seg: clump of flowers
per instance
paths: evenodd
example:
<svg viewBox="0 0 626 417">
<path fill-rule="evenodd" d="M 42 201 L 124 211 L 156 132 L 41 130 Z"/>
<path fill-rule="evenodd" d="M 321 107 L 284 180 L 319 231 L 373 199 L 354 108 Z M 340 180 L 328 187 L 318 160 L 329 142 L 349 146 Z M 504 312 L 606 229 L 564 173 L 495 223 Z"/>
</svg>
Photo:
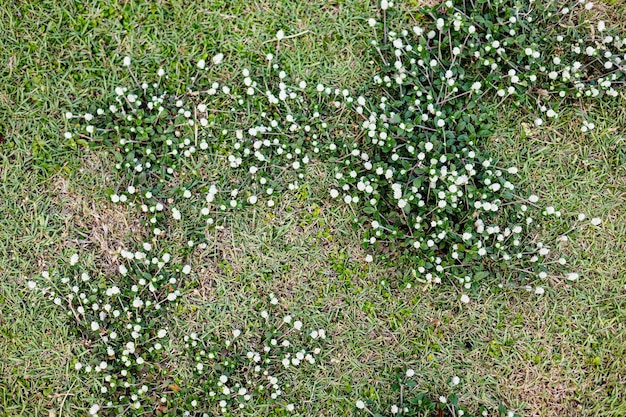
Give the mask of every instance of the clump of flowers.
<svg viewBox="0 0 626 417">
<path fill-rule="evenodd" d="M 54 303 L 64 309 L 75 322 L 77 332 L 90 342 L 91 349 L 87 360 L 76 361 L 72 364 L 75 370 L 90 380 L 95 379 L 99 394 L 109 400 L 92 408 L 95 415 L 102 407 L 126 414 L 133 410 L 141 411 L 151 409 L 157 382 L 152 378 L 154 374 L 161 375 L 162 371 L 158 364 L 164 359 L 169 341 L 168 324 L 161 318 L 171 312 L 170 306 L 181 294 L 181 278 L 189 271 L 187 266 L 173 265 L 170 253 L 157 254 L 153 252 L 150 244 L 144 243 L 142 251 L 133 252 L 122 250 L 117 275 L 104 276 L 87 270 L 81 266 L 79 254 L 72 254 L 69 263 L 55 271 L 43 271 L 40 291 Z M 34 290 L 38 288 L 37 283 L 33 280 L 29 287 Z"/>
<path fill-rule="evenodd" d="M 259 303 L 256 309 L 258 313 L 256 321 L 247 323 L 242 327 L 234 328 L 228 338 L 223 338 L 213 332 L 202 335 L 192 333 L 184 338 L 187 357 L 190 366 L 194 371 L 194 377 L 185 382 L 186 388 L 180 391 L 190 412 L 227 415 L 236 414 L 242 409 L 256 409 L 261 405 L 270 406 L 291 412 L 298 408 L 294 403 L 288 401 L 289 384 L 284 377 L 286 373 L 299 368 L 315 366 L 327 335 L 325 329 L 308 327 L 301 321 L 279 309 L 279 300 L 271 293 L 267 303 Z"/>
<path fill-rule="evenodd" d="M 562 212 L 550 205 L 538 205 L 538 196 L 525 194 L 515 186 L 516 167 L 504 166 L 489 155 L 482 142 L 493 134 L 493 110 L 501 105 L 515 106 L 530 114 L 536 125 L 558 118 L 558 109 L 570 101 L 589 97 L 616 96 L 625 79 L 626 42 L 616 34 L 608 33 L 605 24 L 583 20 L 591 2 L 574 2 L 568 8 L 557 2 L 485 1 L 446 3 L 423 10 L 425 24 L 397 32 L 388 30 L 386 22 L 390 4 L 381 5 L 384 21 L 369 20 L 376 33 L 382 31 L 383 43 L 373 42 L 384 64 L 383 72 L 375 77 L 375 83 L 382 87 L 383 94 L 347 102 L 362 118 L 363 136 L 335 168 L 338 187 L 329 191 L 331 196 L 359 209 L 361 220 L 371 226 L 365 236 L 365 246 L 392 243 L 417 264 L 413 274 L 428 285 L 448 279 L 465 291 L 491 272 L 506 269 L 519 272 L 519 277 L 532 280 L 571 277 L 559 271 L 567 262 L 556 253 L 559 241 L 542 243 L 532 240 L 540 217 L 561 218 Z M 595 126 L 584 119 L 582 130 L 589 131 Z M 469 302 L 468 294 L 463 294 L 460 301 Z"/>
</svg>

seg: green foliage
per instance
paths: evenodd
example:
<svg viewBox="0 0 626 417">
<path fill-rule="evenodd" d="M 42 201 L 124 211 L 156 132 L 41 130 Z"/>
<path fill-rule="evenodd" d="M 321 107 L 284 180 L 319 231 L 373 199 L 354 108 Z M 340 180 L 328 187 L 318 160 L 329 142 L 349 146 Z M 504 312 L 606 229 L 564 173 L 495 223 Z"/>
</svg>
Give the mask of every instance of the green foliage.
<svg viewBox="0 0 626 417">
<path fill-rule="evenodd" d="M 77 267 L 78 255 L 54 272 L 43 274 L 44 291 L 56 304 L 64 307 L 77 323 L 77 331 L 92 340 L 95 364 L 74 363 L 75 369 L 98 375 L 99 400 L 90 411 L 137 416 L 155 408 L 162 413 L 183 413 L 191 409 L 228 414 L 252 400 L 274 404 L 284 388 L 273 380 L 288 367 L 304 361 L 315 364 L 309 348 L 289 343 L 279 324 L 263 319 L 232 336 L 238 341 L 205 335 L 189 335 L 184 341 L 189 362 L 197 369 L 193 380 L 163 383 L 167 373 L 161 366 L 167 329 L 161 327 L 164 312 L 174 308 L 193 271 L 193 249 L 206 247 L 207 231 L 227 222 L 229 212 L 259 205 L 275 208 L 286 193 L 305 199 L 308 191 L 301 186 L 309 163 L 316 160 L 332 163 L 336 185 L 327 192 L 349 206 L 356 224 L 365 224 L 366 262 L 372 262 L 385 248 L 400 252 L 414 281 L 429 287 L 448 280 L 458 288 L 461 302 L 467 303 L 474 283 L 487 282 L 489 274 L 513 271 L 524 283 L 541 283 L 533 291 L 541 296 L 547 278 L 577 279 L 577 273 L 564 274 L 565 259 L 558 256 L 558 242 L 536 242 L 537 216 L 562 218 L 557 208 L 537 206 L 537 196 L 522 197 L 513 183 L 518 168 L 500 166 L 483 148 L 493 132 L 493 99 L 531 113 L 536 126 L 559 117 L 558 107 L 576 98 L 613 96 L 624 81 L 623 59 L 624 43 L 618 36 L 585 36 L 584 5 L 578 2 L 567 9 L 552 2 L 544 4 L 478 0 L 471 2 L 451 2 L 423 11 L 431 20 L 424 26 L 398 32 L 388 30 L 388 3 L 381 4 L 385 23 L 369 22 L 383 37 L 374 43 L 384 65 L 373 81 L 377 87 L 360 96 L 342 89 L 290 78 L 271 53 L 251 70 L 242 68 L 240 80 L 221 81 L 218 70 L 224 55 L 199 58 L 192 78 L 172 84 L 161 69 L 154 84 L 139 82 L 132 73 L 130 57 L 123 58 L 135 85 L 117 88 L 110 104 L 79 115 L 65 114 L 69 125 L 64 135 L 72 147 L 92 145 L 109 149 L 114 167 L 123 173 L 123 183 L 109 195 L 113 203 L 134 206 L 152 235 L 139 249 L 122 250 L 118 274 L 94 278 Z M 461 416 L 455 395 L 432 402 L 425 395 L 405 396 L 393 414 L 412 416 L 446 409 Z M 350 111 L 361 127 L 336 125 L 337 115 Z M 298 344 L 320 337 L 319 328 L 306 335 L 294 332 Z M 414 389 L 413 382 L 399 377 L 393 388 Z M 172 255 L 163 249 L 175 236 L 178 246 Z M 585 120 L 580 130 L 593 131 L 593 123 Z M 285 33 L 278 31 L 275 41 L 280 45 Z M 187 219 L 183 232 L 177 227 L 181 219 Z M 565 233 L 567 221 L 555 220 Z M 239 342 L 242 331 L 253 337 Z"/>
</svg>

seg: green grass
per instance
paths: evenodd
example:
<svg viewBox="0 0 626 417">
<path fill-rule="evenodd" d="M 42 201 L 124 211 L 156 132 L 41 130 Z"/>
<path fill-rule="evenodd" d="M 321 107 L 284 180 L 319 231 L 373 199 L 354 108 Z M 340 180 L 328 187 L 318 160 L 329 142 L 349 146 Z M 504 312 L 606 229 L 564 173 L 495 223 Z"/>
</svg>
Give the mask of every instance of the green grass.
<svg viewBox="0 0 626 417">
<path fill-rule="evenodd" d="M 457 374 L 464 380 L 458 391 L 463 404 L 504 404 L 524 415 L 626 415 L 626 210 L 623 203 L 626 197 L 626 97 L 587 105 L 584 110 L 598 126 L 591 135 L 581 136 L 575 118 L 580 109 L 568 109 L 557 124 L 526 133 L 520 125 L 528 119 L 502 110 L 497 135 L 489 146 L 499 158 L 518 164 L 522 185 L 566 212 L 603 218 L 602 226 L 577 231 L 563 248 L 582 278 L 572 285 L 554 281 L 542 298 L 511 286 L 482 290 L 467 307 L 459 308 L 454 288 L 447 286 L 429 291 L 398 289 L 401 267 L 364 264 L 358 235 L 345 209 L 327 203 L 328 171 L 321 163 L 309 169 L 308 196 L 285 198 L 280 210 L 238 214 L 205 250 L 196 254 L 198 284 L 186 296 L 173 320 L 182 334 L 196 328 L 224 332 L 255 314 L 246 300 L 275 292 L 288 310 L 328 329 L 331 337 L 322 365 L 312 372 L 293 375 L 292 389 L 304 415 L 352 415 L 355 400 L 369 397 L 388 409 L 392 373 L 405 365 L 415 368 L 420 390 L 447 394 L 449 377 Z M 358 89 L 368 81 L 375 68 L 375 56 L 369 51 L 366 19 L 375 12 L 369 3 L 356 1 L 159 2 L 65 1 L 22 2 L 4 1 L 0 6 L 0 134 L 7 141 L 0 144 L 0 353 L 0 416 L 84 415 L 90 400 L 89 387 L 72 371 L 71 361 L 89 353 L 86 341 L 75 335 L 50 302 L 24 290 L 28 279 L 78 248 L 88 253 L 89 261 L 105 272 L 115 264 L 115 249 L 139 238 L 142 232 L 128 212 L 106 201 L 104 190 L 116 187 L 118 179 L 102 151 L 73 148 L 60 134 L 64 129 L 63 112 L 83 109 L 107 95 L 127 75 L 119 69 L 122 56 L 130 55 L 148 75 L 163 65 L 176 81 L 186 79 L 198 55 L 224 52 L 229 60 L 227 72 L 247 63 L 260 61 L 274 46 L 268 42 L 280 28 L 288 34 L 309 31 L 285 43 L 281 55 L 287 69 L 303 78 Z M 545 233 L 555 233 L 547 223 Z"/>
</svg>

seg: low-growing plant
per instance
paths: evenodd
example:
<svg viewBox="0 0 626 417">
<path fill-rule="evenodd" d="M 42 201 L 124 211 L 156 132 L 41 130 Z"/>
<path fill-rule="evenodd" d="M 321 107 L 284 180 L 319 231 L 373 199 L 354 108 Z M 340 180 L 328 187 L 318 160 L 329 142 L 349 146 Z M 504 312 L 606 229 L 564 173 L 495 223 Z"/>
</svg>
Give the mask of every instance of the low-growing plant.
<svg viewBox="0 0 626 417">
<path fill-rule="evenodd" d="M 121 187 L 108 193 L 112 203 L 134 206 L 152 235 L 139 249 L 123 250 L 117 276 L 105 276 L 79 269 L 77 255 L 54 271 L 44 273 L 40 288 L 77 322 L 77 331 L 92 341 L 91 355 L 99 359 L 93 364 L 75 363 L 76 370 L 99 376 L 96 384 L 100 398 L 89 412 L 136 416 L 152 410 L 162 413 L 232 413 L 249 402 L 259 401 L 280 404 L 280 410 L 292 411 L 295 406 L 282 398 L 281 368 L 315 362 L 319 347 L 310 348 L 325 333 L 312 329 L 307 338 L 293 319 L 273 324 L 268 314 L 250 330 L 249 338 L 240 337 L 247 330 L 234 328 L 233 339 L 193 334 L 183 341 L 189 365 L 195 368 L 194 381 L 169 382 L 163 362 L 174 354 L 163 312 L 171 310 L 193 276 L 192 250 L 206 241 L 208 229 L 223 226 L 232 210 L 277 207 L 284 193 L 299 193 L 310 162 L 327 164 L 336 184 L 327 192 L 350 208 L 355 223 L 363 228 L 366 262 L 373 262 L 389 248 L 401 253 L 399 272 L 428 287 L 447 281 L 457 286 L 461 303 L 468 303 L 473 285 L 487 282 L 490 274 L 511 274 L 539 296 L 550 279 L 575 281 L 579 275 L 564 268 L 567 262 L 558 252 L 559 242 L 567 239 L 572 217 L 582 221 L 586 216 L 564 214 L 514 185 L 518 170 L 491 158 L 484 144 L 495 130 L 493 114 L 501 106 L 514 106 L 527 113 L 537 126 L 559 118 L 559 109 L 577 100 L 617 95 L 624 84 L 625 41 L 600 22 L 588 22 L 590 2 L 518 2 L 511 0 L 450 1 L 423 10 L 421 24 L 406 30 L 391 30 L 391 2 L 381 1 L 382 22 L 370 19 L 383 69 L 363 95 L 290 76 L 280 68 L 277 50 L 268 52 L 266 60 L 239 71 L 240 78 L 228 83 L 220 80 L 221 53 L 197 62 L 198 73 L 183 89 L 169 84 L 165 69 L 158 69 L 155 83 L 138 82 L 128 56 L 122 61 L 135 85 L 116 88 L 111 103 L 74 115 L 68 111 L 66 138 L 72 144 L 93 146 L 111 151 L 113 165 L 121 174 Z M 402 399 L 390 413 L 408 416 L 445 409 L 420 396 Z M 537 228 L 543 216 L 558 226 L 555 240 L 539 242 Z M 451 415 L 462 415 L 454 397 L 446 398 Z M 583 119 L 581 132 L 594 129 L 593 121 Z M 278 46 L 285 36 L 281 30 L 275 38 Z M 175 245 L 175 254 L 162 249 Z M 357 408 L 370 410 L 359 400 Z"/>
</svg>

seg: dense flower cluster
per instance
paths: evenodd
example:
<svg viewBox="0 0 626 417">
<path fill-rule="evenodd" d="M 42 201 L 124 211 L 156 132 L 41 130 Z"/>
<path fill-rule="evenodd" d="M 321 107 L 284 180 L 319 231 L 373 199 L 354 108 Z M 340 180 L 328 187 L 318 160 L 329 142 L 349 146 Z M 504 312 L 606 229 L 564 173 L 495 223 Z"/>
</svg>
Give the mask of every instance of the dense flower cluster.
<svg viewBox="0 0 626 417">
<path fill-rule="evenodd" d="M 301 321 L 294 318 L 290 314 L 278 311 L 279 301 L 272 293 L 267 304 L 259 304 L 257 320 L 253 323 L 246 323 L 246 328 L 237 328 L 232 330 L 232 337 L 224 341 L 212 334 L 200 335 L 193 333 L 184 338 L 189 365 L 194 371 L 194 378 L 186 383 L 187 388 L 184 393 L 188 405 L 197 413 L 201 410 L 209 415 L 236 413 L 240 409 L 272 404 L 288 411 L 294 411 L 296 406 L 283 400 L 283 393 L 290 388 L 282 373 L 287 370 L 315 365 L 322 350 L 322 345 L 326 337 L 326 330 L 319 328 L 309 328 Z"/>
</svg>

